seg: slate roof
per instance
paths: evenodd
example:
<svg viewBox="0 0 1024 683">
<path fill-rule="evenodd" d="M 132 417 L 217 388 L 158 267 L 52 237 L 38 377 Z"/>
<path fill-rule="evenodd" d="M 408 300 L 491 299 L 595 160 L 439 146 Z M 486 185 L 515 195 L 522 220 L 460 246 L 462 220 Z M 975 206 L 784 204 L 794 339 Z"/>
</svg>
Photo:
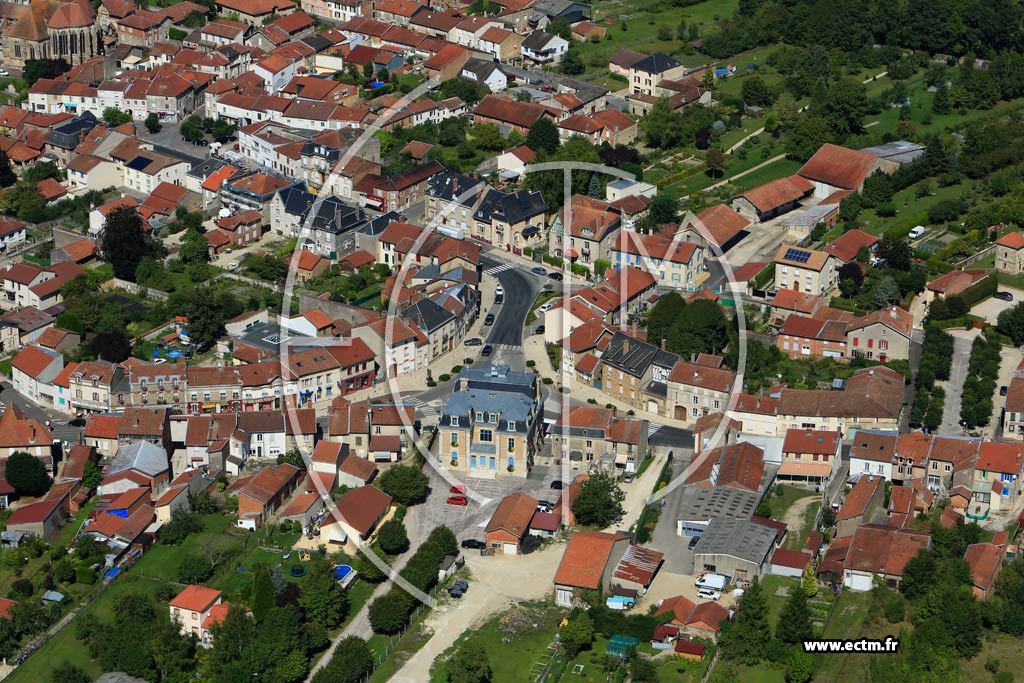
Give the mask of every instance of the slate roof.
<svg viewBox="0 0 1024 683">
<path fill-rule="evenodd" d="M 137 470 L 152 477 L 165 472 L 169 469 L 169 465 L 166 451 L 161 447 L 146 441 L 140 441 L 130 444 L 120 446 L 113 460 L 104 473 L 107 477 L 131 470 Z"/>
</svg>

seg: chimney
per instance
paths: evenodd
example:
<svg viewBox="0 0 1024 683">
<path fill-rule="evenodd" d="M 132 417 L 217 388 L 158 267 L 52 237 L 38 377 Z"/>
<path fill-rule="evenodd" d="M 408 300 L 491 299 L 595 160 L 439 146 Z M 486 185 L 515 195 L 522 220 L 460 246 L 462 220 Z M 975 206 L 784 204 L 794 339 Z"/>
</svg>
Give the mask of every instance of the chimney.
<svg viewBox="0 0 1024 683">
<path fill-rule="evenodd" d="M 635 320 L 634 320 L 631 326 L 631 336 L 636 337 L 637 333 L 637 324 Z"/>
<path fill-rule="evenodd" d="M 628 340 L 624 340 L 622 344 L 622 348 L 623 354 L 625 354 L 629 352 L 629 342 Z"/>
<path fill-rule="evenodd" d="M 453 196 L 457 196 L 458 190 L 458 178 L 456 175 L 452 180 Z"/>
</svg>

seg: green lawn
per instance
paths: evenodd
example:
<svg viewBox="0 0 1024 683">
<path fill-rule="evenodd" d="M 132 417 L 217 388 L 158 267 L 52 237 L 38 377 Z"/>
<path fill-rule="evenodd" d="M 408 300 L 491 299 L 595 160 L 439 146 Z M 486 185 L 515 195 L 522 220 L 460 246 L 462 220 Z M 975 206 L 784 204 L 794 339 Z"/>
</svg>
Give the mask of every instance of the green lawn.
<svg viewBox="0 0 1024 683">
<path fill-rule="evenodd" d="M 680 9 L 656 0 L 609 0 L 594 5 L 593 19 L 607 28 L 606 38 L 598 43 L 578 43 L 577 47 L 587 69 L 579 78 L 605 86 L 614 91 L 625 87 L 626 83 L 609 78 L 608 60 L 619 48 L 627 48 L 648 53 L 661 52 L 675 56 L 688 66 L 701 66 L 708 58 L 689 50 L 684 51 L 684 42 L 678 39 L 677 30 L 681 22 L 700 25 L 700 35 L 717 30 L 717 21 L 732 16 L 738 5 L 738 0 L 710 0 Z M 667 40 L 658 36 L 664 28 L 671 32 Z M 614 21 L 610 25 L 607 21 L 608 17 Z"/>
<path fill-rule="evenodd" d="M 770 504 L 774 518 L 778 519 L 785 515 L 788 510 L 798 501 L 809 497 L 816 496 L 821 497 L 819 493 L 787 484 L 781 484 L 774 488 L 766 498 Z M 781 496 L 777 495 L 775 490 L 781 487 L 782 492 Z"/>
<path fill-rule="evenodd" d="M 423 628 L 422 622 L 420 624 L 409 629 L 398 642 L 378 669 L 376 669 L 369 679 L 367 683 L 385 683 L 390 680 L 395 673 L 425 645 L 432 635 L 430 631 Z"/>
<path fill-rule="evenodd" d="M 236 556 L 245 548 L 251 533 L 234 529 L 232 515 L 217 513 L 203 517 L 205 527 L 203 532 L 190 535 L 184 542 L 177 546 L 171 546 L 156 544 L 133 566 L 132 572 L 140 575 L 176 582 L 178 569 L 183 556 L 191 552 L 200 552 L 212 545 L 216 544 L 223 547 L 228 555 Z M 234 562 L 225 561 L 222 567 Z M 231 570 L 236 570 L 232 565 Z"/>
<path fill-rule="evenodd" d="M 10 683 L 48 683 L 55 668 L 66 661 L 81 667 L 93 680 L 103 673 L 99 665 L 89 657 L 87 644 L 75 638 L 75 628 L 73 623 L 58 634 L 6 679 Z M 114 605 L 121 596 L 132 594 L 144 594 L 150 596 L 155 596 L 160 587 L 160 583 L 144 580 L 121 579 L 106 590 L 86 609 L 85 613 L 91 614 L 104 621 L 111 617 Z"/>
<path fill-rule="evenodd" d="M 430 683 L 443 683 L 447 680 L 442 662 L 464 643 L 469 642 L 480 645 L 486 653 L 493 670 L 492 683 L 522 683 L 533 680 L 531 673 L 535 665 L 546 652 L 557 631 L 557 624 L 564 611 L 549 607 L 523 607 L 494 617 L 475 630 L 463 633 L 453 646 L 439 656 L 431 671 Z M 503 623 L 509 624 L 503 632 Z"/>
<path fill-rule="evenodd" d="M 781 159 L 732 182 L 732 186 L 738 194 L 768 182 L 793 175 L 798 171 L 802 164 L 797 161 L 789 159 Z M 751 167 L 755 166 L 763 161 L 759 159 L 752 163 Z"/>
<path fill-rule="evenodd" d="M 870 593 L 845 590 L 840 595 L 836 606 L 824 629 L 823 637 L 827 639 L 852 639 L 861 636 L 868 616 L 871 599 Z M 816 681 L 822 682 L 827 681 L 839 683 L 850 680 L 864 680 L 863 677 L 855 678 L 853 672 L 865 667 L 866 660 L 870 659 L 871 655 L 859 654 L 833 654 L 831 655 L 819 655 L 818 661 Z"/>
</svg>

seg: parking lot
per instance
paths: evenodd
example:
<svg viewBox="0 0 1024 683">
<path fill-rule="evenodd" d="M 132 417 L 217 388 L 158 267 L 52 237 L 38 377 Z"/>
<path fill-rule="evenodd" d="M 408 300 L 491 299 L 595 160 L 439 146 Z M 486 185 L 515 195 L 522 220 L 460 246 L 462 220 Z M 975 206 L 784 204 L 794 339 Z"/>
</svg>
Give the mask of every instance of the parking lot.
<svg viewBox="0 0 1024 683">
<path fill-rule="evenodd" d="M 1013 301 L 1007 301 L 993 297 L 985 300 L 977 304 L 971 309 L 971 313 L 982 318 L 987 322 L 991 324 L 996 324 L 998 316 L 1002 311 L 1013 307 L 1019 303 L 1024 302 L 1024 291 L 1008 287 L 1001 286 L 998 291 L 1010 293 L 1013 297 Z"/>
<path fill-rule="evenodd" d="M 459 482 L 467 491 L 470 501 L 468 506 L 451 505 L 446 502 L 448 497 L 452 495 L 449 491 L 452 484 L 430 466 L 423 470 L 429 474 L 432 491 L 426 502 L 426 517 L 433 524 L 443 524 L 452 529 L 460 540 L 471 538 L 483 540 L 486 525 L 502 498 L 516 492 L 522 492 L 540 500 L 556 501 L 561 491 L 550 489 L 550 482 L 556 477 L 557 468 L 535 467 L 528 479 L 504 477 L 495 479 L 468 478 Z"/>
</svg>

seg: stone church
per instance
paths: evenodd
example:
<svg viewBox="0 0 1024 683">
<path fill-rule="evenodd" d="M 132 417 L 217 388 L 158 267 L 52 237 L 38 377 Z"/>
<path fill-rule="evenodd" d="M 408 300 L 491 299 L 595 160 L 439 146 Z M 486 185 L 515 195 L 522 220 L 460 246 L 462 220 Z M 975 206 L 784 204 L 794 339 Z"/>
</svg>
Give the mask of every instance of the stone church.
<svg viewBox="0 0 1024 683">
<path fill-rule="evenodd" d="M 2 40 L 4 61 L 8 65 L 20 67 L 29 59 L 62 59 L 73 66 L 101 53 L 102 44 L 95 13 L 89 0 L 33 0 L 27 4 L 0 1 L 0 36 Z"/>
</svg>

